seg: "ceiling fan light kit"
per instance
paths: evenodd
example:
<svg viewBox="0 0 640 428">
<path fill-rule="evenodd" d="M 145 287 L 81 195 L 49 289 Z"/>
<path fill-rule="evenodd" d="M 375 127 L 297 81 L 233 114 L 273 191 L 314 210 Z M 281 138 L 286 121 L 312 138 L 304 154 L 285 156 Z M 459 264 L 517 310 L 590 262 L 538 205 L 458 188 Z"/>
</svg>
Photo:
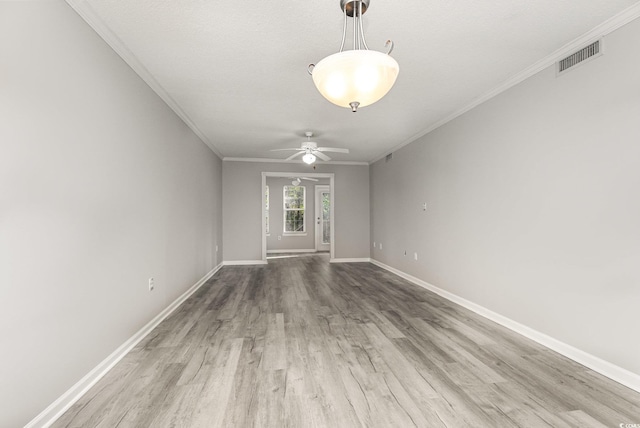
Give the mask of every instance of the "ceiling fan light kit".
<svg viewBox="0 0 640 428">
<path fill-rule="evenodd" d="M 387 40 L 386 45 L 389 50 L 385 53 L 369 50 L 365 40 L 362 22 L 362 16 L 369 7 L 370 0 L 340 0 L 340 6 L 344 14 L 344 22 L 342 39 L 340 51 L 323 59 L 316 64 L 310 64 L 308 70 L 318 91 L 329 101 L 341 107 L 350 108 L 355 113 L 359 107 L 364 107 L 376 102 L 386 95 L 395 83 L 399 70 L 399 64 L 389 55 L 393 48 L 393 41 Z M 343 51 L 347 29 L 347 17 L 353 17 L 353 50 Z"/>
<path fill-rule="evenodd" d="M 304 162 L 309 165 L 314 163 L 316 160 L 316 156 L 311 153 L 306 153 L 302 158 L 303 162 Z"/>
</svg>

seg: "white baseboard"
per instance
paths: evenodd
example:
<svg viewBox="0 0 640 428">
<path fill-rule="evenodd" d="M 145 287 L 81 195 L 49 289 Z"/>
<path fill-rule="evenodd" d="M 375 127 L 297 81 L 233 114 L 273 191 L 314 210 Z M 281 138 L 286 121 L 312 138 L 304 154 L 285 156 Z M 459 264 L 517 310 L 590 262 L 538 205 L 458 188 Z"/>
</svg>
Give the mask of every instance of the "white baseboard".
<svg viewBox="0 0 640 428">
<path fill-rule="evenodd" d="M 236 260 L 234 261 L 223 261 L 222 265 L 225 266 L 248 265 L 262 265 L 267 264 L 267 262 L 263 260 Z"/>
<path fill-rule="evenodd" d="M 330 259 L 330 263 L 351 263 L 365 262 L 369 262 L 373 261 L 369 258 L 332 258 L 334 259 Z"/>
<path fill-rule="evenodd" d="M 315 249 L 284 249 L 282 250 L 267 250 L 267 254 L 280 253 L 315 253 L 318 251 Z"/>
<path fill-rule="evenodd" d="M 466 308 L 513 331 L 522 335 L 591 369 L 611 379 L 640 393 L 640 375 L 632 372 L 572 346 L 490 310 L 447 291 L 441 289 L 420 279 L 371 258 L 371 263 L 397 275 L 415 284 L 435 293 L 448 300 Z"/>
<path fill-rule="evenodd" d="M 195 284 L 173 302 L 159 314 L 137 332 L 110 355 L 61 396 L 26 425 L 25 428 L 45 428 L 51 425 L 74 404 L 146 336 L 188 298 L 196 291 L 222 267 L 222 262 L 209 272 Z"/>
</svg>

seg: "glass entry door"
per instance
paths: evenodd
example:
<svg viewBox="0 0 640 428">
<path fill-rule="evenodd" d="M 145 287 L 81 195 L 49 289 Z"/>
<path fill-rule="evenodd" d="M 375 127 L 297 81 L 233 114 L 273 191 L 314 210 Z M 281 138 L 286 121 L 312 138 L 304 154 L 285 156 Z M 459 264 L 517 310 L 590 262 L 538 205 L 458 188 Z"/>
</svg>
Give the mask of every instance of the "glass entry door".
<svg viewBox="0 0 640 428">
<path fill-rule="evenodd" d="M 330 186 L 319 185 L 315 187 L 316 198 L 315 196 L 315 212 L 316 234 L 316 251 L 330 251 L 330 241 L 331 231 L 330 212 L 331 208 L 330 203 Z"/>
</svg>

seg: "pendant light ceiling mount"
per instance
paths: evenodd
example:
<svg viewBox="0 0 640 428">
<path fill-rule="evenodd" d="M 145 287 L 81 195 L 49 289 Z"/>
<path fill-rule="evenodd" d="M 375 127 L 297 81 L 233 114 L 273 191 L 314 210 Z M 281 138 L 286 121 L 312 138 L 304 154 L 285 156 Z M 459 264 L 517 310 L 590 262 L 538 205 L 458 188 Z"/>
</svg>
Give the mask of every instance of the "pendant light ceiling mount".
<svg viewBox="0 0 640 428">
<path fill-rule="evenodd" d="M 363 0 L 359 2 L 355 0 L 340 0 L 340 6 L 342 11 L 346 13 L 347 16 L 352 17 L 358 12 L 361 4 L 362 14 L 364 14 L 368 8 L 371 0 Z"/>
<path fill-rule="evenodd" d="M 354 113 L 359 108 L 375 103 L 387 94 L 395 82 L 399 71 L 398 63 L 389 55 L 393 49 L 393 42 L 388 39 L 386 45 L 389 50 L 385 53 L 369 50 L 365 39 L 361 16 L 369 9 L 370 0 L 340 0 L 340 6 L 344 15 L 344 24 L 340 51 L 323 59 L 317 65 L 311 64 L 307 67 L 317 89 L 327 100 L 341 107 L 350 108 Z M 351 17 L 353 22 L 353 49 L 344 51 L 344 47 L 347 33 L 347 17 Z"/>
</svg>

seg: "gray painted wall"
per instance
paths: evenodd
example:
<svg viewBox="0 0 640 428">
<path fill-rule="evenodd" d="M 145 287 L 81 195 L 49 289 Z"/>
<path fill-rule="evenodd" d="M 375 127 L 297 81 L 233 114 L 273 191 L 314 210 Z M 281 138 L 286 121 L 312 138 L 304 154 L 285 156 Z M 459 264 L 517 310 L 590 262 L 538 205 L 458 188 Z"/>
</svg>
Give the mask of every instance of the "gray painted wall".
<svg viewBox="0 0 640 428">
<path fill-rule="evenodd" d="M 261 172 L 270 172 L 335 173 L 335 258 L 369 258 L 369 169 L 368 165 L 330 165 L 318 163 L 315 171 L 310 166 L 300 163 L 291 164 L 223 161 L 223 223 L 224 261 L 261 260 L 262 256 L 262 222 L 262 203 Z"/>
<path fill-rule="evenodd" d="M 384 245 L 372 251 L 373 258 L 623 368 L 640 375 L 640 342 L 638 332 L 638 303 L 640 299 L 640 132 L 638 121 L 640 114 L 640 21 L 636 20 L 605 38 L 605 55 L 557 78 L 551 67 L 394 153 L 394 160 L 376 162 L 371 168 L 371 240 Z M 424 201 L 429 206 L 425 213 L 420 207 Z M 418 261 L 410 257 L 417 251 Z"/>
<path fill-rule="evenodd" d="M 0 2 L 0 252 L 0 344 L 0 427 L 22 427 L 48 406 L 221 261 L 221 253 L 216 254 L 215 245 L 221 246 L 221 197 L 222 163 L 65 2 L 61 1 L 34 1 L 26 2 Z M 148 292 L 147 278 L 155 277 L 156 291 Z"/>
<path fill-rule="evenodd" d="M 328 185 L 329 179 L 320 179 L 316 182 L 303 179 L 300 185 L 306 187 L 305 225 L 306 231 L 306 235 L 284 235 L 283 216 L 283 186 L 292 186 L 292 178 L 283 179 L 285 178 L 267 177 L 266 182 L 270 189 L 270 233 L 267 239 L 267 251 L 298 249 L 310 249 L 315 250 L 315 185 L 323 184 Z"/>
</svg>

